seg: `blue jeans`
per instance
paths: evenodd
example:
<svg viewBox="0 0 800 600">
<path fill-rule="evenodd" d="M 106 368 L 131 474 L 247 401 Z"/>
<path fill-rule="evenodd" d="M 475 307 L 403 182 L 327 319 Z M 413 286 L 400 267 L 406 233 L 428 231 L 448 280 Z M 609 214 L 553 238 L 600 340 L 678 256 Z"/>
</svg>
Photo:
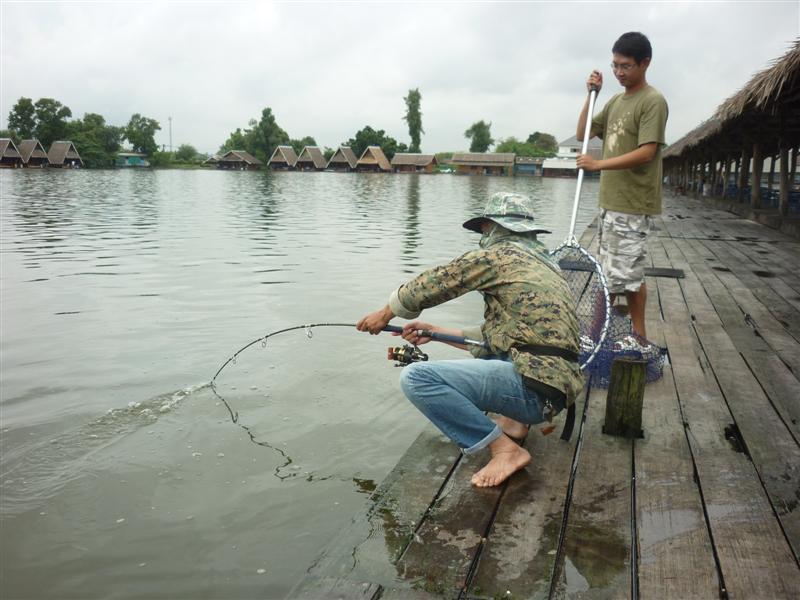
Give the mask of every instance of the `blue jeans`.
<svg viewBox="0 0 800 600">
<path fill-rule="evenodd" d="M 412 363 L 403 369 L 400 380 L 402 390 L 409 399 L 431 422 L 460 447 L 464 454 L 472 454 L 484 448 L 503 434 L 501 428 L 485 415 L 484 411 L 495 412 L 525 424 L 535 424 L 543 421 L 542 404 L 537 394 L 524 385 L 522 379 L 509 360 L 496 359 L 470 359 Z"/>
</svg>

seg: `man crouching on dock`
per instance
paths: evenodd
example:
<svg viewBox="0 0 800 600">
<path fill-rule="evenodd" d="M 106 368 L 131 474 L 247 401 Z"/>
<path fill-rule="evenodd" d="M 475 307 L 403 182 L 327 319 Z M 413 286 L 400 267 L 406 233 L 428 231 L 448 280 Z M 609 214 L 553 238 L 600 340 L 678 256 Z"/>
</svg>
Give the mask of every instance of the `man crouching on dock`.
<svg viewBox="0 0 800 600">
<path fill-rule="evenodd" d="M 422 329 L 482 340 L 487 349 L 450 343 L 471 352 L 478 360 L 471 359 L 413 363 L 402 370 L 401 387 L 411 402 L 468 456 L 488 446 L 492 460 L 472 477 L 472 484 L 481 487 L 496 486 L 532 461 L 529 452 L 513 440 L 525 437 L 529 425 L 544 422 L 572 403 L 584 383 L 576 357 L 579 350 L 579 330 L 571 293 L 557 265 L 552 262 L 544 245 L 536 237 L 538 233 L 550 233 L 535 226 L 531 199 L 520 194 L 500 193 L 491 196 L 482 216 L 465 221 L 463 227 L 482 234 L 479 249 L 468 252 L 448 263 L 425 271 L 393 292 L 387 305 L 359 320 L 357 329 L 378 335 L 394 316 L 415 320 L 423 309 L 436 306 L 471 291 L 479 291 L 485 299 L 484 324 L 463 330 L 446 329 L 416 320 L 404 324 L 402 337 L 415 345 L 428 343 L 431 337 L 421 337 Z M 495 422 L 485 415 L 485 410 L 502 416 Z"/>
</svg>

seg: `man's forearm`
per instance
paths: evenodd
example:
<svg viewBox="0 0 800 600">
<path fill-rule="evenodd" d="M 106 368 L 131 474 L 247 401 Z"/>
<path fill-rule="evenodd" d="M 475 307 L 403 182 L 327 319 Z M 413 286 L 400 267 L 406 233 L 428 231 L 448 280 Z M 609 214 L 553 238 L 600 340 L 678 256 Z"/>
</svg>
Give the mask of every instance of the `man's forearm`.
<svg viewBox="0 0 800 600">
<path fill-rule="evenodd" d="M 599 170 L 618 170 L 629 169 L 651 162 L 655 157 L 657 150 L 657 144 L 654 143 L 650 144 L 645 144 L 634 150 L 620 156 L 597 161 Z"/>
</svg>

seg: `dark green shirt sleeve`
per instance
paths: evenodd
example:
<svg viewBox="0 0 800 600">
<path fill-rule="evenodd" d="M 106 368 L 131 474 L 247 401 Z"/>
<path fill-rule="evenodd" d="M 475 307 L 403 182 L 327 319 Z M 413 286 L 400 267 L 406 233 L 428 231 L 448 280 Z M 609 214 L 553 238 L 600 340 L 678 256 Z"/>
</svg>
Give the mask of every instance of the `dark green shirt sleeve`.
<svg viewBox="0 0 800 600">
<path fill-rule="evenodd" d="M 665 99 L 659 94 L 647 98 L 643 104 L 641 118 L 639 123 L 638 144 L 639 146 L 650 143 L 657 143 L 661 145 L 665 144 L 665 129 L 668 116 L 668 107 Z"/>
</svg>

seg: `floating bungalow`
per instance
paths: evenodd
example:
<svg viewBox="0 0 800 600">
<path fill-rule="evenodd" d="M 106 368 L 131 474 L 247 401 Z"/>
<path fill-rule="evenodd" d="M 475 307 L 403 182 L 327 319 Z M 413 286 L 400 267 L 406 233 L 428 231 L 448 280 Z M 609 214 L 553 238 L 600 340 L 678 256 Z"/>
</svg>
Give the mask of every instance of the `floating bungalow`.
<svg viewBox="0 0 800 600">
<path fill-rule="evenodd" d="M 24 168 L 43 168 L 49 165 L 47 154 L 40 142 L 36 139 L 24 140 L 20 143 L 19 150 Z"/>
<path fill-rule="evenodd" d="M 72 141 L 56 141 L 52 143 L 47 155 L 50 167 L 59 168 L 78 168 L 83 166 L 83 162 Z"/>
<path fill-rule="evenodd" d="M 114 166 L 119 167 L 132 167 L 145 168 L 150 166 L 150 164 L 146 159 L 146 155 L 141 153 L 125 152 L 118 152 L 115 161 Z"/>
<path fill-rule="evenodd" d="M 328 162 L 326 169 L 336 171 L 347 172 L 355 170 L 358 159 L 352 150 L 349 146 L 340 146 L 336 152 Z"/>
<path fill-rule="evenodd" d="M 560 142 L 556 157 L 545 160 L 542 166 L 543 176 L 556 177 L 577 177 L 578 171 L 576 163 L 577 156 L 581 153 L 582 147 L 582 142 L 577 140 L 576 135 Z M 589 140 L 587 154 L 597 159 L 602 158 L 603 141 L 596 137 Z M 589 176 L 599 177 L 599 172 L 593 173 L 585 172 L 584 175 Z"/>
<path fill-rule="evenodd" d="M 268 162 L 269 168 L 273 170 L 294 170 L 298 158 L 293 148 L 287 145 L 283 145 L 276 148 Z"/>
<path fill-rule="evenodd" d="M 205 162 L 211 164 L 216 164 L 218 169 L 237 170 L 257 170 L 263 163 L 258 159 L 254 157 L 244 150 L 230 150 L 220 157 L 212 157 Z"/>
<path fill-rule="evenodd" d="M 326 161 L 322 152 L 318 146 L 305 146 L 297 159 L 295 166 L 296 170 L 303 171 L 320 171 L 326 169 Z"/>
<path fill-rule="evenodd" d="M 390 163 L 380 146 L 368 146 L 363 152 L 356 165 L 357 172 L 391 172 L 392 168 Z"/>
<path fill-rule="evenodd" d="M 515 160 L 514 173 L 515 175 L 524 176 L 542 176 L 542 166 L 545 159 L 538 157 L 516 156 Z"/>
<path fill-rule="evenodd" d="M 434 154 L 408 153 L 396 153 L 390 163 L 393 171 L 396 173 L 433 173 L 438 164 Z"/>
<path fill-rule="evenodd" d="M 730 211 L 796 235 L 800 232 L 800 192 L 795 181 L 800 141 L 800 40 L 795 40 L 785 55 L 775 60 L 771 66 L 755 74 L 743 88 L 720 105 L 712 116 L 666 149 L 663 154 L 663 167 L 668 185 L 680 193 L 707 197 Z"/>
<path fill-rule="evenodd" d="M 0 168 L 18 168 L 22 166 L 22 160 L 18 150 L 12 139 L 8 138 L 0 138 Z"/>
<path fill-rule="evenodd" d="M 508 175 L 513 174 L 516 154 L 512 153 L 455 153 L 452 158 L 452 163 L 456 168 L 456 174 L 479 175 Z"/>
</svg>

